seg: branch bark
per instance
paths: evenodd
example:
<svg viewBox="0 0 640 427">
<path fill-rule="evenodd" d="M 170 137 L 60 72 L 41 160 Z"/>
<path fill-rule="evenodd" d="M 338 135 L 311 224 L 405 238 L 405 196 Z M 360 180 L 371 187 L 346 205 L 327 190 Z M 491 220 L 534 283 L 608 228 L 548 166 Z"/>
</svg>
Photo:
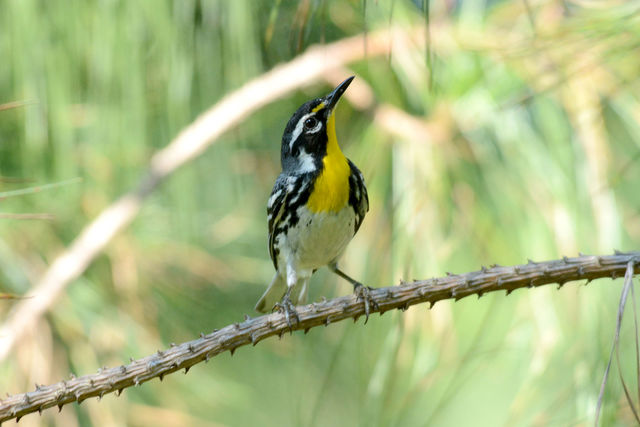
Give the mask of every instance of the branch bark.
<svg viewBox="0 0 640 427">
<path fill-rule="evenodd" d="M 132 222 L 137 215 L 144 201 L 160 183 L 178 168 L 198 156 L 221 135 L 260 108 L 296 89 L 322 78 L 324 74 L 350 63 L 364 58 L 390 54 L 392 47 L 395 52 L 423 43 L 423 31 L 393 29 L 345 39 L 325 46 L 311 47 L 307 52 L 286 64 L 279 66 L 249 82 L 239 89 L 225 97 L 186 128 L 167 146 L 152 157 L 149 170 L 136 187 L 106 208 L 100 215 L 84 228 L 68 249 L 57 257 L 30 291 L 30 298 L 18 304 L 0 329 L 0 362 L 6 358 L 15 344 L 53 304 L 69 283 L 81 275 L 114 236 Z"/>
<path fill-rule="evenodd" d="M 269 337 L 286 333 L 289 329 L 283 314 L 273 313 L 230 325 L 208 334 L 201 334 L 199 339 L 172 346 L 168 349 L 118 367 L 100 369 L 97 374 L 88 375 L 45 386 L 37 385 L 35 391 L 9 396 L 0 402 L 0 423 L 14 418 L 18 420 L 24 415 L 56 406 L 60 409 L 66 404 L 76 401 L 80 403 L 90 397 L 101 397 L 105 394 L 115 392 L 119 395 L 123 389 L 146 382 L 154 378 L 161 379 L 166 375 L 182 369 L 187 372 L 190 367 L 226 351 L 234 352 L 238 347 L 257 343 Z M 624 276 L 629 264 L 634 275 L 640 273 L 640 251 L 602 256 L 581 256 L 537 263 L 530 260 L 528 264 L 504 267 L 495 266 L 463 274 L 410 282 L 403 282 L 396 286 L 375 289 L 370 293 L 378 305 L 371 311 L 381 313 L 394 309 L 406 310 L 409 306 L 429 302 L 432 306 L 438 301 L 446 299 L 459 299 L 475 294 L 479 297 L 488 292 L 506 291 L 507 295 L 516 289 L 536 287 L 554 283 L 560 286 L 569 281 L 582 280 L 589 282 L 594 279 L 608 277 L 613 279 Z M 300 321 L 291 329 L 307 331 L 311 328 L 336 322 L 350 318 L 356 320 L 364 314 L 364 305 L 353 294 L 323 302 L 296 307 Z"/>
</svg>

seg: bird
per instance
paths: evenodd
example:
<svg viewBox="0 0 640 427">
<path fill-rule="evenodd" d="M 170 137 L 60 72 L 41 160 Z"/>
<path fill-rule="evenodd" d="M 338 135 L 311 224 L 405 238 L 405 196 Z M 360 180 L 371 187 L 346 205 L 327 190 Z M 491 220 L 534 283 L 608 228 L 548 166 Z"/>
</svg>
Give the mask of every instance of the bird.
<svg viewBox="0 0 640 427">
<path fill-rule="evenodd" d="M 277 310 L 283 313 L 290 328 L 292 317 L 299 321 L 294 305 L 306 302 L 309 279 L 317 269 L 326 266 L 333 272 L 352 284 L 357 298 L 363 301 L 367 321 L 372 306 L 378 307 L 370 292 L 372 288 L 363 285 L 339 269 L 337 262 L 360 227 L 369 208 L 368 194 L 363 175 L 353 162 L 346 158 L 338 144 L 335 126 L 335 108 L 355 76 L 351 76 L 342 82 L 326 96 L 313 99 L 301 105 L 288 121 L 283 134 L 281 146 L 281 172 L 277 178 L 267 203 L 269 253 L 276 272 L 269 286 L 255 306 L 255 311 L 264 312 Z"/>
</svg>

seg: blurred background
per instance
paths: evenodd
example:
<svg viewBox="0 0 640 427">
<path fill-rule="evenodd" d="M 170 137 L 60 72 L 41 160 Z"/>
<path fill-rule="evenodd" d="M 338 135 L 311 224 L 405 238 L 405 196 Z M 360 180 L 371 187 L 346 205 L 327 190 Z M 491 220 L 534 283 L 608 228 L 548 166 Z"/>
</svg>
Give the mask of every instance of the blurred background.
<svg viewBox="0 0 640 427">
<path fill-rule="evenodd" d="M 203 111 L 246 82 L 314 45 L 393 28 L 428 34 L 427 40 L 381 56 L 367 56 L 347 67 L 358 79 L 337 111 L 337 132 L 344 152 L 361 168 L 368 182 L 371 210 L 341 263 L 347 272 L 373 287 L 473 270 L 494 263 L 505 265 L 577 255 L 638 249 L 640 240 L 640 22 L 638 1 L 538 0 L 451 0 L 97 1 L 2 0 L 0 12 L 0 293 L 25 295 L 54 258 L 110 203 L 137 184 L 153 155 Z M 24 417 L 19 425 L 100 426 L 192 425 L 531 426 L 591 425 L 613 335 L 622 281 L 605 279 L 584 286 L 580 283 L 488 295 L 372 317 L 366 326 L 345 322 L 241 348 L 231 358 L 227 352 L 193 369 L 104 398 Z M 107 366 L 116 366 L 244 318 L 274 274 L 267 250 L 266 200 L 279 170 L 280 137 L 290 115 L 304 101 L 327 93 L 341 74 L 330 76 L 261 109 L 225 135 L 204 154 L 172 175 L 146 202 L 139 216 L 65 291 L 33 332 L 24 337 L 0 366 L 0 392 L 17 393 Z M 615 364 L 604 397 L 603 426 L 634 423 Z M 632 311 L 627 311 L 621 335 L 620 370 L 631 390 L 637 389 Z M 351 285 L 321 270 L 312 279 L 310 300 L 351 293 Z M 81 178 L 53 188 L 14 193 L 17 189 Z M 5 319 L 16 301 L 0 300 L 0 319 Z"/>
</svg>

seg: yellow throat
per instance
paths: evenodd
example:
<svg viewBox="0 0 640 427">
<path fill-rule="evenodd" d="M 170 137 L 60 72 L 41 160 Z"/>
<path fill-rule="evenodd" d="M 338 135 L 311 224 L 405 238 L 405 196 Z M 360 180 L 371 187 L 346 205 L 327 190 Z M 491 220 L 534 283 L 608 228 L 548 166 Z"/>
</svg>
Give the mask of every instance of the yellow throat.
<svg viewBox="0 0 640 427">
<path fill-rule="evenodd" d="M 307 203 L 307 208 L 316 213 L 321 212 L 338 212 L 347 205 L 349 194 L 349 184 L 350 168 L 347 160 L 338 145 L 335 128 L 335 114 L 332 112 L 327 122 L 327 149 L 325 157 L 323 159 L 323 169 L 315 181 L 314 187 Z"/>
</svg>

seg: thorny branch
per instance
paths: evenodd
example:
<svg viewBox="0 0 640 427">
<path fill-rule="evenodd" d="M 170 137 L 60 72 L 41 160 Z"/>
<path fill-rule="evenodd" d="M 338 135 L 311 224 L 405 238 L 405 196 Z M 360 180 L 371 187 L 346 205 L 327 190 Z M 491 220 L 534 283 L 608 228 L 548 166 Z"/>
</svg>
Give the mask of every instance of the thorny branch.
<svg viewBox="0 0 640 427">
<path fill-rule="evenodd" d="M 182 369 L 187 372 L 190 367 L 226 351 L 234 352 L 238 347 L 250 344 L 254 345 L 268 337 L 283 334 L 290 331 L 283 314 L 273 313 L 230 325 L 207 334 L 201 334 L 198 339 L 177 345 L 173 344 L 167 349 L 118 367 L 100 369 L 97 374 L 88 375 L 49 385 L 36 385 L 35 391 L 9 396 L 0 402 L 0 423 L 14 418 L 18 420 L 24 415 L 56 406 L 61 410 L 63 405 L 76 401 L 80 403 L 88 398 L 115 392 L 119 395 L 123 389 L 146 382 L 154 378 L 161 379 L 166 375 Z M 527 264 L 506 267 L 500 266 L 484 267 L 480 270 L 463 274 L 410 282 L 402 282 L 397 286 L 375 289 L 370 293 L 377 303 L 377 307 L 371 311 L 383 313 L 393 309 L 406 310 L 409 306 L 427 302 L 432 306 L 438 301 L 446 299 L 459 299 L 475 294 L 479 297 L 488 292 L 504 290 L 509 295 L 514 289 L 536 287 L 554 283 L 560 286 L 569 281 L 582 280 L 589 282 L 594 279 L 624 277 L 628 266 L 632 266 L 634 275 L 640 273 L 640 251 L 603 256 L 583 256 L 536 263 L 531 261 Z M 356 320 L 364 314 L 364 305 L 353 294 L 323 302 L 296 307 L 300 321 L 291 329 L 308 331 L 312 327 L 333 323 L 349 318 Z"/>
</svg>

